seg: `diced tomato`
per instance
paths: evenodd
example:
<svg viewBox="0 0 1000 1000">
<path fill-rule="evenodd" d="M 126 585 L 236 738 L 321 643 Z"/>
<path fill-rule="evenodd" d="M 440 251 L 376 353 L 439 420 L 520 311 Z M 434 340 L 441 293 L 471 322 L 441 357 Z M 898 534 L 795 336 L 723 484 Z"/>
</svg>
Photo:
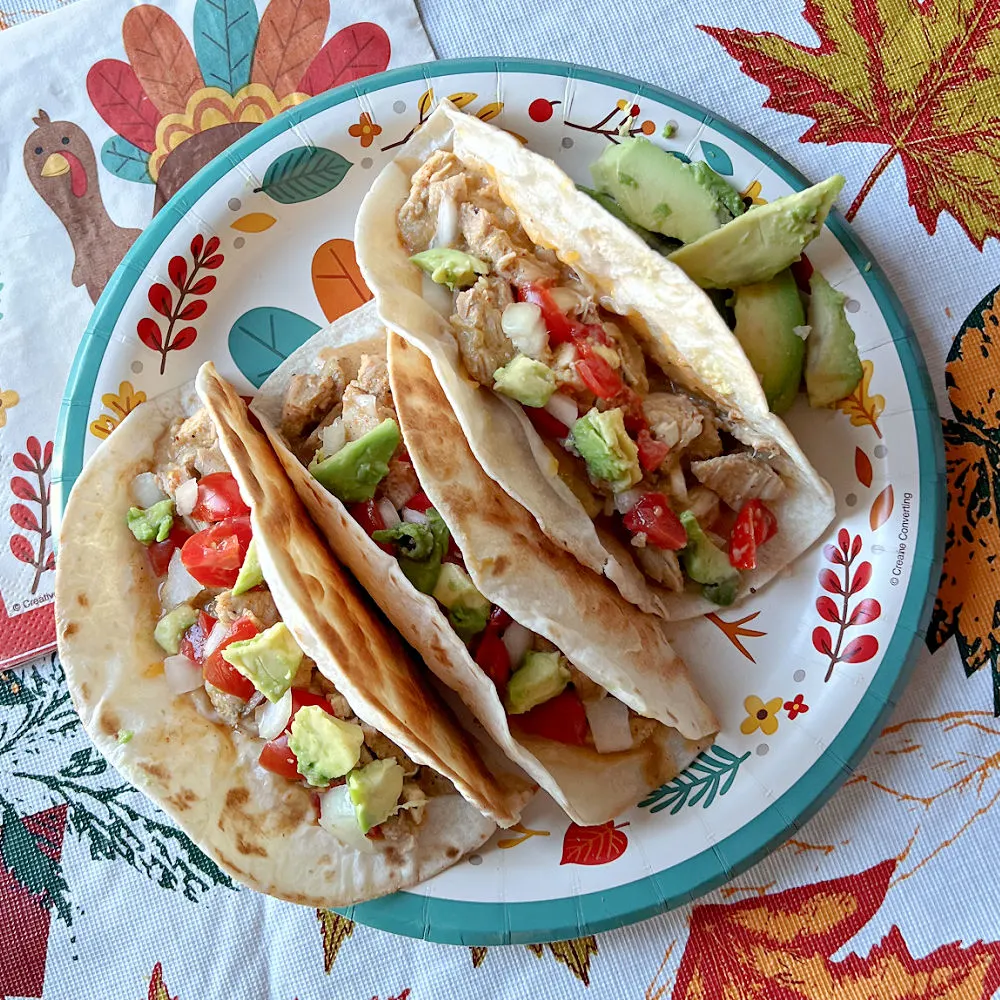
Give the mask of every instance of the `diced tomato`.
<svg viewBox="0 0 1000 1000">
<path fill-rule="evenodd" d="M 664 443 L 656 440 L 647 429 L 643 429 L 638 432 L 637 441 L 639 463 L 646 472 L 658 470 L 669 454 L 670 447 Z"/>
<path fill-rule="evenodd" d="M 589 350 L 585 356 L 576 362 L 576 370 L 589 390 L 600 399 L 609 400 L 618 395 L 623 389 L 622 378 L 606 359 L 595 352 Z"/>
<path fill-rule="evenodd" d="M 511 624 L 513 620 L 507 612 L 497 605 L 494 605 L 491 610 L 487 625 L 486 631 L 498 634 L 503 631 Z"/>
<path fill-rule="evenodd" d="M 375 500 L 370 500 L 350 505 L 348 510 L 351 515 L 363 528 L 370 537 L 374 531 L 384 530 L 386 526 L 382 515 Z M 394 554 L 393 546 L 388 543 L 376 543 L 383 551 L 389 554 Z"/>
<path fill-rule="evenodd" d="M 523 406 L 523 410 L 535 428 L 541 436 L 561 440 L 569 436 L 569 428 L 543 408 Z"/>
<path fill-rule="evenodd" d="M 467 570 L 462 552 L 455 540 L 449 533 L 448 544 L 447 550 L 442 558 L 442 562 L 447 563 L 451 563 L 460 566 L 463 570 Z"/>
<path fill-rule="evenodd" d="M 182 562 L 190 574 L 203 586 L 230 588 L 235 584 L 252 536 L 249 516 L 240 516 L 221 521 L 191 536 L 184 544 L 182 550 Z"/>
<path fill-rule="evenodd" d="M 267 770 L 289 780 L 296 781 L 302 779 L 297 767 L 297 759 L 293 751 L 289 748 L 287 735 L 283 732 L 277 738 L 266 743 L 262 749 L 259 758 L 260 765 Z"/>
<path fill-rule="evenodd" d="M 624 385 L 621 392 L 615 401 L 616 405 L 622 408 L 625 427 L 630 434 L 637 435 L 644 430 L 648 430 L 649 425 L 644 412 L 641 398 L 633 389 Z"/>
<path fill-rule="evenodd" d="M 205 680 L 221 690 L 247 701 L 253 694 L 255 689 L 252 683 L 232 665 L 222 658 L 222 651 L 233 642 L 249 639 L 260 633 L 256 625 L 249 617 L 241 617 L 232 624 L 220 644 L 205 660 L 203 671 Z"/>
<path fill-rule="evenodd" d="M 528 284 L 517 287 L 518 300 L 538 305 L 552 345 L 573 342 L 581 325 L 569 319 L 559 308 L 547 289 L 537 284 Z"/>
<path fill-rule="evenodd" d="M 365 835 L 372 840 L 384 840 L 384 834 L 381 827 L 381 823 L 370 828 Z"/>
<path fill-rule="evenodd" d="M 227 472 L 209 473 L 199 480 L 197 502 L 191 513 L 191 517 L 198 521 L 209 522 L 218 522 L 228 518 L 249 515 L 250 509 L 241 497 L 238 485 L 233 475 Z"/>
<path fill-rule="evenodd" d="M 570 745 L 586 745 L 589 727 L 584 706 L 574 689 L 568 688 L 554 698 L 539 705 L 524 714 L 511 717 L 516 726 L 528 733 Z"/>
<path fill-rule="evenodd" d="M 192 533 L 181 524 L 175 522 L 167 539 L 162 542 L 155 542 L 146 547 L 146 551 L 153 571 L 158 577 L 166 574 L 174 551 L 183 546 Z"/>
<path fill-rule="evenodd" d="M 312 693 L 305 689 L 291 688 L 291 712 L 288 723 L 285 728 L 285 733 L 290 732 L 291 724 L 298 710 L 305 706 L 319 706 L 331 715 L 335 715 L 333 708 L 325 696 Z"/>
<path fill-rule="evenodd" d="M 197 665 L 202 666 L 204 662 L 204 648 L 208 638 L 217 621 L 205 611 L 201 610 L 195 624 L 190 627 L 181 639 L 179 651 Z"/>
<path fill-rule="evenodd" d="M 777 520 L 772 511 L 759 499 L 751 499 L 742 506 L 731 531 L 729 542 L 729 561 L 734 568 L 742 570 L 751 570 L 757 567 L 757 547 L 763 544 L 776 534 L 778 529 Z"/>
<path fill-rule="evenodd" d="M 419 491 L 406 502 L 405 507 L 419 513 L 424 513 L 432 507 L 432 503 L 423 491 Z"/>
<path fill-rule="evenodd" d="M 679 550 L 687 544 L 687 536 L 683 525 L 670 507 L 665 496 L 659 493 L 645 493 L 636 504 L 623 518 L 625 526 L 632 534 L 644 533 L 648 544 L 661 549 L 672 550 Z"/>
</svg>

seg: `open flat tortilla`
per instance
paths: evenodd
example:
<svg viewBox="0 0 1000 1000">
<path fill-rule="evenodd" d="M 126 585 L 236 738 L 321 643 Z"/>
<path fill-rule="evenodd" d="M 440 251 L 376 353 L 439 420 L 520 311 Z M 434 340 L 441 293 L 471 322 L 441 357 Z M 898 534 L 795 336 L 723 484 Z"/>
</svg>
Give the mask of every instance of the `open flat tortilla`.
<svg viewBox="0 0 1000 1000">
<path fill-rule="evenodd" d="M 605 822 L 636 802 L 645 792 L 678 774 L 708 743 L 719 725 L 693 686 L 686 668 L 667 643 L 661 622 L 634 609 L 608 584 L 543 535 L 532 517 L 491 480 L 478 465 L 425 355 L 396 336 L 390 338 L 388 358 L 394 401 L 407 449 L 426 494 L 449 527 L 463 553 L 467 569 L 480 591 L 517 621 L 555 643 L 575 666 L 641 715 L 658 720 L 654 734 L 633 750 L 609 755 L 512 732 L 495 686 L 472 658 L 435 599 L 414 589 L 393 556 L 381 550 L 337 498 L 320 485 L 290 450 L 279 432 L 283 401 L 293 375 L 311 372 L 322 358 L 345 357 L 361 346 L 374 354 L 386 354 L 385 334 L 371 303 L 321 331 L 285 361 L 262 386 L 252 405 L 290 478 L 333 548 L 435 675 L 459 696 L 493 740 L 555 799 L 573 820 L 584 825 Z"/>
<path fill-rule="evenodd" d="M 674 593 L 646 578 L 622 544 L 601 534 L 573 492 L 559 477 L 557 464 L 519 405 L 477 385 L 465 375 L 449 322 L 450 310 L 439 312 L 433 286 L 410 261 L 397 230 L 397 212 L 409 195 L 412 175 L 435 149 L 451 149 L 465 164 L 495 179 L 501 196 L 536 245 L 551 250 L 574 271 L 601 306 L 626 318 L 652 357 L 678 386 L 714 403 L 734 437 L 766 457 L 785 480 L 785 496 L 772 505 L 781 529 L 759 552 L 757 569 L 742 573 L 738 598 L 764 585 L 820 537 L 836 512 L 832 490 L 813 468 L 784 423 L 769 411 L 759 380 L 735 338 L 706 295 L 675 264 L 648 248 L 636 234 L 580 191 L 553 162 L 526 149 L 510 135 L 444 102 L 379 175 L 359 209 L 355 237 L 358 262 L 385 325 L 427 353 L 476 457 L 486 472 L 533 515 L 546 534 L 587 566 L 611 579 L 628 601 L 669 619 L 687 618 L 717 609 L 697 591 Z"/>
<path fill-rule="evenodd" d="M 157 581 L 126 526 L 132 477 L 151 468 L 156 443 L 175 417 L 193 414 L 202 405 L 191 385 L 148 401 L 130 415 L 92 457 L 74 486 L 62 522 L 56 582 L 56 617 L 59 651 L 74 703 L 92 740 L 119 772 L 160 806 L 220 866 L 245 885 L 270 895 L 311 906 L 347 905 L 420 882 L 487 841 L 496 824 L 457 793 L 431 798 L 414 844 L 377 843 L 371 855 L 348 848 L 317 824 L 312 795 L 305 787 L 273 775 L 256 764 L 261 744 L 200 713 L 189 695 L 173 696 L 162 671 L 163 652 L 152 638 L 159 612 Z M 387 735 L 414 760 L 447 775 L 466 796 L 510 824 L 526 799 L 525 782 L 506 789 L 486 770 L 463 730 L 420 678 L 398 642 L 322 544 L 264 439 L 248 424 L 240 398 L 209 369 L 200 382 L 215 417 L 235 420 L 238 432 L 223 427 L 221 444 L 250 506 L 260 562 L 277 608 L 299 644 L 349 701 L 357 715 Z"/>
</svg>

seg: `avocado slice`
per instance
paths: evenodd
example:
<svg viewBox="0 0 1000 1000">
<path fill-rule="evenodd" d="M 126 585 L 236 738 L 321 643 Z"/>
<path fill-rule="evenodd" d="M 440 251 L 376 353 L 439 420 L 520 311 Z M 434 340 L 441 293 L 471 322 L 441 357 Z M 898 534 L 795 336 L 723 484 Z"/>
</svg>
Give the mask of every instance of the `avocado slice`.
<svg viewBox="0 0 1000 1000">
<path fill-rule="evenodd" d="M 279 701 L 291 685 L 304 654 L 285 623 L 279 622 L 252 638 L 233 642 L 222 650 L 222 658 L 237 669 L 243 675 L 272 703 Z"/>
<path fill-rule="evenodd" d="M 505 365 L 494 372 L 494 390 L 529 407 L 544 407 L 556 389 L 553 371 L 543 363 L 519 353 Z"/>
<path fill-rule="evenodd" d="M 256 539 L 252 537 L 248 547 L 236 581 L 232 589 L 233 596 L 238 596 L 258 586 L 264 582 L 263 575 L 256 549 Z"/>
<path fill-rule="evenodd" d="M 486 627 L 492 607 L 491 602 L 479 592 L 468 573 L 460 566 L 453 563 L 445 563 L 441 567 L 432 595 L 436 599 L 448 610 L 450 622 L 463 640 L 468 641 Z"/>
<path fill-rule="evenodd" d="M 160 619 L 154 629 L 154 639 L 161 648 L 169 654 L 176 655 L 179 651 L 181 641 L 185 633 L 197 620 L 198 612 L 188 604 L 181 604 L 170 611 Z"/>
<path fill-rule="evenodd" d="M 353 770 L 347 776 L 348 793 L 356 815 L 359 826 L 363 833 L 388 819 L 396 809 L 403 788 L 404 768 L 393 759 L 377 759 L 362 768 Z"/>
<path fill-rule="evenodd" d="M 317 481 L 344 503 L 357 503 L 372 499 L 378 484 L 388 473 L 388 464 L 401 440 L 398 424 L 392 418 L 387 418 L 360 438 L 346 444 L 337 452 L 320 462 L 310 464 L 309 471 Z"/>
<path fill-rule="evenodd" d="M 734 218 L 734 209 L 742 209 L 742 203 L 734 190 L 732 199 L 725 190 L 730 187 L 706 166 L 700 169 L 685 163 L 646 139 L 638 138 L 622 138 L 618 144 L 607 148 L 590 168 L 597 190 L 613 197 L 628 219 L 645 229 L 691 243 Z"/>
<path fill-rule="evenodd" d="M 754 208 L 718 229 L 671 253 L 669 259 L 678 265 L 699 285 L 706 288 L 734 288 L 769 280 L 800 257 L 805 247 L 819 232 L 844 182 L 842 175 L 835 175 L 807 189 L 782 197 L 768 204 Z"/>
<path fill-rule="evenodd" d="M 288 740 L 288 746 L 296 756 L 298 772 L 313 786 L 327 786 L 332 779 L 348 774 L 358 763 L 365 734 L 360 725 L 346 722 L 334 716 L 318 705 L 305 705 L 298 709 L 292 719 Z"/>
<path fill-rule="evenodd" d="M 702 591 L 705 597 L 717 604 L 724 606 L 734 603 L 739 581 L 739 571 L 732 566 L 726 553 L 717 547 L 706 535 L 692 511 L 688 510 L 681 513 L 680 518 L 688 537 L 688 543 L 681 553 L 685 571 L 692 581 L 703 584 Z"/>
<path fill-rule="evenodd" d="M 806 344 L 794 329 L 805 325 L 805 315 L 797 285 L 791 271 L 786 269 L 768 281 L 737 288 L 734 296 L 735 334 L 761 382 L 770 408 L 776 415 L 787 411 L 795 401 L 801 381 Z"/>
<path fill-rule="evenodd" d="M 637 484 L 643 476 L 639 466 L 637 446 L 626 432 L 622 408 L 599 411 L 594 407 L 574 423 L 569 436 L 574 446 L 584 460 L 591 479 L 607 481 L 615 492 L 620 492 Z"/>
<path fill-rule="evenodd" d="M 467 253 L 454 249 L 435 247 L 410 256 L 410 261 L 430 276 L 435 283 L 445 285 L 452 291 L 468 288 L 475 284 L 479 276 L 490 273 L 488 263 Z"/>
<path fill-rule="evenodd" d="M 559 653 L 530 651 L 525 656 L 521 664 L 510 677 L 507 687 L 505 706 L 509 714 L 521 714 L 559 695 L 570 681 L 571 673 Z"/>
<path fill-rule="evenodd" d="M 679 245 L 678 241 L 651 231 L 632 221 L 625 213 L 611 195 L 577 184 L 577 189 L 590 197 L 617 219 L 627 226 L 643 239 L 650 248 L 665 255 L 669 253 Z"/>
<path fill-rule="evenodd" d="M 805 345 L 805 378 L 810 407 L 828 407 L 852 393 L 862 378 L 863 370 L 856 345 L 854 333 L 846 317 L 845 305 L 846 297 L 834 289 L 818 271 L 814 271 L 810 280 L 810 299 L 808 315 L 811 330 Z"/>
</svg>

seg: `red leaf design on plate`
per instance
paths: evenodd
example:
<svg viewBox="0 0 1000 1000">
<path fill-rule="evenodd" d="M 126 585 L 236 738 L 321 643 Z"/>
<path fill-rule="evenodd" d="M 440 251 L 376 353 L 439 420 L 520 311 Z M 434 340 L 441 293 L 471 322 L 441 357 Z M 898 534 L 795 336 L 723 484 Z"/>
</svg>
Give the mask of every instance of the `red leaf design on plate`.
<svg viewBox="0 0 1000 1000">
<path fill-rule="evenodd" d="M 845 561 L 844 555 L 838 548 L 830 544 L 823 546 L 823 556 L 830 562 L 839 565 L 843 565 Z"/>
<path fill-rule="evenodd" d="M 207 304 L 204 299 L 194 299 L 187 303 L 180 311 L 177 316 L 178 319 L 185 322 L 196 319 L 205 313 L 207 308 Z"/>
<path fill-rule="evenodd" d="M 858 565 L 855 575 L 850 585 L 849 594 L 853 595 L 861 591 L 870 581 L 872 573 L 872 567 L 870 562 L 864 561 Z"/>
<path fill-rule="evenodd" d="M 270 0 L 261 19 L 251 73 L 251 82 L 267 85 L 280 98 L 294 92 L 309 66 L 320 51 L 330 14 L 329 0 Z"/>
<path fill-rule="evenodd" d="M 172 295 L 167 286 L 161 283 L 154 283 L 150 288 L 147 296 L 150 304 L 154 310 L 166 318 L 170 317 L 173 305 Z"/>
<path fill-rule="evenodd" d="M 844 593 L 840 580 L 834 571 L 829 569 L 823 569 L 819 575 L 819 581 L 824 590 L 839 595 Z"/>
<path fill-rule="evenodd" d="M 34 459 L 37 464 L 41 464 L 42 458 L 42 447 L 37 437 L 33 436 L 29 436 L 26 441 L 26 448 L 29 455 Z"/>
<path fill-rule="evenodd" d="M 206 295 L 212 291 L 216 285 L 218 279 L 213 275 L 206 275 L 198 280 L 189 290 L 189 294 L 195 296 L 201 296 Z"/>
<path fill-rule="evenodd" d="M 34 550 L 30 542 L 24 536 L 18 535 L 13 535 L 10 539 L 9 545 L 12 553 L 16 559 L 23 563 L 32 564 L 35 560 Z"/>
<path fill-rule="evenodd" d="M 314 96 L 333 87 L 385 70 L 390 60 L 391 44 L 388 35 L 379 25 L 369 22 L 360 22 L 344 28 L 333 36 L 323 47 L 312 62 L 296 89 Z"/>
<path fill-rule="evenodd" d="M 33 512 L 23 504 L 13 504 L 10 509 L 10 513 L 13 521 L 20 527 L 26 530 L 37 532 L 40 531 L 37 519 Z"/>
<path fill-rule="evenodd" d="M 620 857 L 625 851 L 628 845 L 627 835 L 611 821 L 597 826 L 580 826 L 571 822 L 565 834 L 560 865 L 571 864 L 592 866 L 609 863 Z"/>
<path fill-rule="evenodd" d="M 191 346 L 194 342 L 197 336 L 197 331 L 195 327 L 190 326 L 181 330 L 174 338 L 171 347 L 172 350 L 183 350 Z"/>
<path fill-rule="evenodd" d="M 829 597 L 822 595 L 816 600 L 816 607 L 818 612 L 823 619 L 829 622 L 839 623 L 840 619 L 839 611 L 834 601 Z"/>
<path fill-rule="evenodd" d="M 140 4 L 128 10 L 122 23 L 122 34 L 125 51 L 138 78 L 149 98 L 164 116 L 172 113 L 185 114 L 188 99 L 205 85 L 192 47 L 172 17 L 153 4 Z"/>
<path fill-rule="evenodd" d="M 160 351 L 162 347 L 161 331 L 157 323 L 152 319 L 147 317 L 140 320 L 137 326 L 137 331 L 140 341 L 151 350 Z"/>
<path fill-rule="evenodd" d="M 877 619 L 881 614 L 881 605 L 874 597 L 861 601 L 852 612 L 846 625 L 850 626 L 867 624 Z"/>
<path fill-rule="evenodd" d="M 832 640 L 829 632 L 824 626 L 818 626 L 813 630 L 812 637 L 814 648 L 824 656 L 828 656 L 832 654 Z"/>
<path fill-rule="evenodd" d="M 868 489 L 871 485 L 873 473 L 871 462 L 864 450 L 857 446 L 855 452 L 855 470 L 858 481 Z"/>
<path fill-rule="evenodd" d="M 53 570 L 55 567 L 55 557 L 54 552 L 50 552 L 46 560 L 45 566 L 45 570 Z"/>
<path fill-rule="evenodd" d="M 22 471 L 29 472 L 33 472 L 37 471 L 35 465 L 30 457 L 23 453 L 18 452 L 14 454 L 12 462 L 16 468 Z"/>
<path fill-rule="evenodd" d="M 48 441 L 44 447 L 43 458 L 43 465 L 46 469 L 51 461 L 53 453 L 54 445 L 53 441 Z"/>
<path fill-rule="evenodd" d="M 20 499 L 30 501 L 39 502 L 39 498 L 34 489 L 27 481 L 21 477 L 13 477 L 10 484 L 13 494 Z"/>
<path fill-rule="evenodd" d="M 204 247 L 204 237 L 200 234 L 196 234 L 192 239 L 190 246 L 190 251 L 194 259 L 197 260 L 200 256 Z"/>
<path fill-rule="evenodd" d="M 221 266 L 224 261 L 224 256 L 220 254 L 215 255 L 210 257 L 203 262 L 202 266 L 208 269 L 213 270 Z"/>
<path fill-rule="evenodd" d="M 850 535 L 846 528 L 841 528 L 838 533 L 838 545 L 845 555 L 849 552 L 850 542 Z"/>
<path fill-rule="evenodd" d="M 188 274 L 187 263 L 183 257 L 178 255 L 172 257 L 168 266 L 168 273 L 171 280 L 175 287 L 180 291 L 182 291 Z"/>
<path fill-rule="evenodd" d="M 220 245 L 220 238 L 216 236 L 213 236 L 206 242 L 203 256 L 206 258 L 211 257 L 218 249 Z"/>
<path fill-rule="evenodd" d="M 852 543 L 851 550 L 851 557 L 852 559 L 860 553 L 862 548 L 862 539 L 860 535 L 856 535 Z"/>
<path fill-rule="evenodd" d="M 87 76 L 87 91 L 94 108 L 106 123 L 121 136 L 147 152 L 153 152 L 156 147 L 156 127 L 161 115 L 146 93 L 131 66 L 121 60 L 105 59 L 92 66 Z"/>
<path fill-rule="evenodd" d="M 871 635 L 863 635 L 852 640 L 841 653 L 839 658 L 841 662 L 858 663 L 865 662 L 871 659 L 877 654 L 879 646 L 876 638 Z"/>
</svg>

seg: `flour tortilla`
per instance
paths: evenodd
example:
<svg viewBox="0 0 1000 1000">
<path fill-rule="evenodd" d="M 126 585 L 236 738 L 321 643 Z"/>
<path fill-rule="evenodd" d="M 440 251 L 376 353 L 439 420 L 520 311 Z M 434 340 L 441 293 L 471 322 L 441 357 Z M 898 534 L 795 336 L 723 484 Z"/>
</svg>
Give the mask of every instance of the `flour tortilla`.
<svg viewBox="0 0 1000 1000">
<path fill-rule="evenodd" d="M 774 505 L 780 533 L 758 551 L 758 569 L 741 574 L 740 597 L 763 586 L 819 538 L 836 513 L 833 492 L 808 461 L 785 424 L 769 410 L 759 381 L 736 339 L 705 294 L 675 264 L 648 248 L 636 234 L 581 192 L 553 162 L 526 149 L 510 135 L 444 102 L 379 175 L 359 209 L 355 238 L 358 262 L 385 325 L 427 353 L 479 463 L 510 495 L 530 511 L 547 535 L 587 566 L 612 580 L 626 600 L 668 619 L 688 618 L 718 609 L 694 590 L 676 594 L 652 582 L 641 571 L 625 547 L 601 536 L 581 504 L 557 474 L 557 464 L 519 406 L 478 385 L 466 377 L 447 318 L 424 295 L 425 281 L 398 237 L 397 212 L 409 194 L 412 175 L 435 149 L 452 149 L 464 163 L 496 179 L 502 197 L 536 245 L 553 250 L 607 310 L 625 317 L 657 363 L 681 388 L 710 400 L 724 416 L 729 432 L 770 460 L 786 483 L 785 495 Z"/>
<path fill-rule="evenodd" d="M 91 739 L 122 775 L 155 802 L 223 869 L 254 890 L 312 907 L 340 906 L 379 896 L 427 879 L 488 840 L 496 824 L 456 793 L 431 799 L 414 842 L 376 843 L 372 855 L 351 850 L 317 825 L 310 791 L 267 772 L 257 764 L 260 744 L 199 713 L 190 696 L 173 696 L 162 673 L 163 652 L 152 640 L 158 613 L 157 582 L 125 523 L 131 479 L 152 466 L 155 444 L 175 417 L 194 413 L 202 404 L 190 385 L 143 404 L 120 425 L 86 465 L 71 494 L 62 522 L 56 581 L 56 617 L 59 651 L 73 700 Z M 398 644 L 323 546 L 267 445 L 242 417 L 239 434 L 224 431 L 222 445 L 250 505 L 260 561 L 279 612 L 303 649 L 348 699 L 357 715 L 383 732 L 415 760 L 447 775 L 470 797 L 512 823 L 526 795 L 499 789 L 450 715 L 419 678 Z M 229 410 L 231 389 L 214 383 L 210 371 L 202 379 L 216 415 Z M 118 733 L 132 733 L 128 742 L 119 742 Z"/>
<path fill-rule="evenodd" d="M 371 303 L 320 332 L 285 361 L 261 387 L 252 406 L 303 501 L 337 553 L 435 675 L 455 693 L 504 752 L 547 790 L 574 821 L 586 825 L 605 822 L 636 802 L 644 793 L 675 776 L 708 744 L 719 724 L 697 693 L 682 661 L 669 647 L 661 622 L 630 607 L 608 584 L 545 537 L 529 514 L 487 477 L 475 461 L 456 418 L 424 354 L 395 336 L 390 339 L 389 373 L 404 440 L 425 492 L 457 540 L 472 578 L 482 593 L 520 622 L 557 644 L 575 666 L 639 713 L 659 721 L 652 736 L 633 751 L 600 755 L 593 751 L 511 732 L 497 689 L 474 661 L 435 600 L 412 587 L 395 558 L 379 549 L 338 499 L 323 488 L 294 456 L 278 431 L 283 401 L 292 375 L 313 371 L 316 361 L 364 350 L 386 356 L 385 332 Z"/>
</svg>

